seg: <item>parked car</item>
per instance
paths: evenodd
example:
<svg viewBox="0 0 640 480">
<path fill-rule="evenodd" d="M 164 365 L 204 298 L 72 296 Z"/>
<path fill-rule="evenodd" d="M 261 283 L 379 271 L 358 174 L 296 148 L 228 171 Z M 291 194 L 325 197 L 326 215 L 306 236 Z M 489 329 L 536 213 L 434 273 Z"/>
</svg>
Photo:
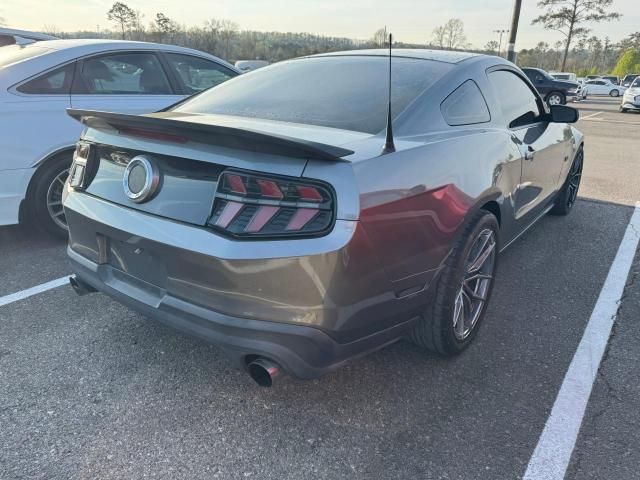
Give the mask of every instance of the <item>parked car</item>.
<svg viewBox="0 0 640 480">
<path fill-rule="evenodd" d="M 24 45 L 38 41 L 55 40 L 56 37 L 46 34 L 41 33 L 15 29 L 5 28 L 0 27 L 0 47 L 10 45 Z"/>
<path fill-rule="evenodd" d="M 576 122 L 579 113 L 569 106 L 547 106 L 520 69 L 498 57 L 446 51 L 394 50 L 391 64 L 384 49 L 326 54 L 287 61 L 239 77 L 159 114 L 129 115 L 73 109 L 68 113 L 85 124 L 63 200 L 70 232 L 69 255 L 73 271 L 72 284 L 80 294 L 99 290 L 153 318 L 222 346 L 261 385 L 267 386 L 283 371 L 299 378 L 316 378 L 349 360 L 408 336 L 418 345 L 446 356 L 460 353 L 473 341 L 486 311 L 497 270 L 497 255 L 547 212 L 566 216 L 575 204 L 583 161 L 583 135 L 569 123 Z M 389 65 L 393 70 L 391 88 L 387 82 Z M 391 89 L 389 112 L 385 100 Z"/>
<path fill-rule="evenodd" d="M 235 67 L 244 73 L 261 68 L 269 65 L 269 62 L 264 60 L 240 60 L 235 62 Z"/>
<path fill-rule="evenodd" d="M 621 86 L 626 87 L 628 88 L 633 82 L 636 78 L 640 76 L 640 74 L 628 74 L 627 73 L 621 82 Z"/>
<path fill-rule="evenodd" d="M 584 78 L 586 78 L 586 80 L 592 80 L 601 78 L 601 76 L 599 75 L 588 75 Z"/>
<path fill-rule="evenodd" d="M 620 80 L 618 76 L 609 75 L 605 75 L 600 77 L 601 78 L 604 80 L 608 80 L 609 81 L 613 84 L 616 85 L 620 85 Z"/>
<path fill-rule="evenodd" d="M 617 97 L 623 94 L 626 89 L 625 87 L 619 86 L 612 83 L 611 81 L 603 79 L 596 79 L 594 80 L 588 80 L 585 84 L 584 89 L 588 95 L 608 95 L 612 97 Z"/>
<path fill-rule="evenodd" d="M 0 48 L 0 116 L 3 120 L 0 135 L 0 225 L 9 225 L 28 218 L 51 233 L 66 235 L 66 221 L 61 204 L 62 187 L 71 163 L 76 141 L 82 130 L 79 124 L 68 117 L 66 108 L 73 107 L 136 113 L 145 113 L 160 110 L 188 96 L 220 83 L 239 74 L 238 70 L 226 62 L 205 53 L 174 46 L 135 42 L 96 40 L 53 40 L 22 46 L 8 46 Z"/>
<path fill-rule="evenodd" d="M 566 80 L 574 82 L 578 82 L 578 79 L 575 73 L 567 72 L 549 72 L 550 75 L 557 80 Z"/>
<path fill-rule="evenodd" d="M 629 88 L 625 91 L 620 108 L 620 110 L 623 114 L 629 111 L 640 111 L 640 76 L 637 76 L 631 84 Z"/>
<path fill-rule="evenodd" d="M 575 82 L 556 80 L 545 71 L 537 68 L 522 68 L 523 71 L 536 88 L 537 90 L 549 105 L 564 105 L 568 101 L 575 100 L 578 94 L 579 84 Z"/>
</svg>

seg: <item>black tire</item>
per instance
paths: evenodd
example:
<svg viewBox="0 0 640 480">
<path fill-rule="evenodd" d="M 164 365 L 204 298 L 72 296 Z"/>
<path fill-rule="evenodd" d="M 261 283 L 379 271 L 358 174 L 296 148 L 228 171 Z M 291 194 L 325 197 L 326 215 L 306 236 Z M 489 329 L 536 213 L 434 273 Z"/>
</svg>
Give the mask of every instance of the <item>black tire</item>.
<svg viewBox="0 0 640 480">
<path fill-rule="evenodd" d="M 565 216 L 569 214 L 575 204 L 579 189 L 584 159 L 583 149 L 580 148 L 573 161 L 565 182 L 562 188 L 559 192 L 554 202 L 554 205 L 550 212 L 551 215 Z"/>
<path fill-rule="evenodd" d="M 481 209 L 470 220 L 454 246 L 439 276 L 434 299 L 426 308 L 421 320 L 415 326 L 409 337 L 412 342 L 421 347 L 444 356 L 454 356 L 465 350 L 474 339 L 485 314 L 493 286 L 497 264 L 498 251 L 499 227 L 496 217 L 487 211 Z M 488 229 L 493 232 L 494 246 L 492 273 L 493 277 L 490 281 L 484 302 L 481 306 L 477 319 L 464 339 L 459 339 L 454 331 L 454 311 L 455 305 L 467 267 L 468 256 L 479 238 Z"/>
<path fill-rule="evenodd" d="M 72 162 L 72 153 L 68 152 L 57 156 L 47 161 L 36 174 L 34 178 L 28 206 L 29 215 L 28 220 L 38 228 L 43 231 L 51 235 L 61 238 L 66 238 L 67 234 L 66 222 L 64 218 L 64 214 L 55 215 L 58 211 L 59 204 L 53 207 L 57 211 L 50 211 L 48 204 L 48 198 L 50 189 L 60 189 L 64 186 L 59 181 L 61 175 L 66 179 L 64 172 L 68 172 Z M 63 223 L 64 227 L 60 224 Z"/>
<path fill-rule="evenodd" d="M 629 111 L 626 108 L 620 107 L 619 111 L 622 113 L 626 113 Z"/>
<path fill-rule="evenodd" d="M 609 95 L 612 97 L 618 97 L 620 93 L 617 89 L 614 89 L 610 91 Z"/>
<path fill-rule="evenodd" d="M 556 104 L 565 105 L 566 103 L 566 97 L 563 92 L 556 91 L 552 91 L 554 92 L 550 92 L 546 97 L 545 100 L 548 105 L 552 105 L 549 101 L 554 98 L 558 98 L 559 99 L 559 103 L 553 103 Z"/>
</svg>

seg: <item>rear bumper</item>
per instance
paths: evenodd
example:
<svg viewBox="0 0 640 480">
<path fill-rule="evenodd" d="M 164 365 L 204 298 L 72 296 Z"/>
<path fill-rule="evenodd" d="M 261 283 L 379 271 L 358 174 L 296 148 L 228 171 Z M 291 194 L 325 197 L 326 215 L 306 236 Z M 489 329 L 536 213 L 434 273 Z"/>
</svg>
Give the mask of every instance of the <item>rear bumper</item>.
<svg viewBox="0 0 640 480">
<path fill-rule="evenodd" d="M 348 343 L 340 343 L 319 329 L 306 326 L 234 317 L 210 310 L 173 296 L 152 285 L 143 282 L 107 265 L 99 265 L 90 261 L 68 248 L 70 262 L 77 277 L 97 290 L 107 294 L 119 302 L 151 318 L 180 331 L 220 346 L 239 368 L 245 368 L 249 357 L 262 356 L 277 362 L 288 374 L 301 379 L 316 378 L 337 368 L 347 361 L 383 347 L 400 339 L 418 318 L 413 318 L 384 330 L 376 332 Z"/>
<path fill-rule="evenodd" d="M 358 221 L 337 221 L 333 231 L 325 237 L 301 240 L 243 242 L 225 239 L 204 228 L 176 222 L 135 211 L 78 192 L 66 192 L 64 207 L 70 231 L 68 252 L 73 270 L 80 280 L 147 316 L 221 346 L 242 366 L 248 356 L 261 355 L 279 363 L 285 371 L 299 378 L 313 378 L 332 370 L 351 358 L 362 355 L 393 342 L 403 336 L 419 316 L 429 298 L 435 272 L 415 277 L 416 286 L 406 295 L 395 291 Z"/>
</svg>

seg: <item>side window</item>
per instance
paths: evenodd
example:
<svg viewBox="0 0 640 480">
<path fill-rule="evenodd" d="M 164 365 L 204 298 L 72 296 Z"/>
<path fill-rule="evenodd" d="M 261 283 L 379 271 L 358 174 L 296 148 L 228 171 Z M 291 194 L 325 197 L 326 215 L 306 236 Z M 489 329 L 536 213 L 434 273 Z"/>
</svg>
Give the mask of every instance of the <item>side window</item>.
<svg viewBox="0 0 640 480">
<path fill-rule="evenodd" d="M 525 82 L 517 75 L 510 71 L 502 70 L 499 70 L 488 73 L 488 78 L 494 89 L 498 103 L 509 128 L 514 128 L 533 123 L 539 118 L 540 112 L 536 96 Z"/>
<path fill-rule="evenodd" d="M 164 53 L 171 67 L 176 74 L 188 94 L 194 94 L 215 86 L 237 75 L 235 72 L 215 62 L 193 56 L 171 53 Z"/>
<path fill-rule="evenodd" d="M 31 94 L 43 94 L 47 95 L 56 94 L 69 94 L 70 92 L 75 64 L 71 63 L 43 74 L 17 87 L 16 90 L 22 93 Z"/>
<path fill-rule="evenodd" d="M 157 57 L 151 53 L 119 53 L 86 59 L 83 63 L 80 76 L 82 80 L 78 93 L 99 94 L 144 94 L 169 95 L 173 93 L 166 76 Z"/>
<path fill-rule="evenodd" d="M 468 125 L 487 122 L 491 120 L 488 108 L 484 98 L 477 84 L 472 80 L 467 80 L 461 85 L 444 100 L 441 105 L 441 111 L 444 118 L 447 123 L 452 126 Z"/>
</svg>

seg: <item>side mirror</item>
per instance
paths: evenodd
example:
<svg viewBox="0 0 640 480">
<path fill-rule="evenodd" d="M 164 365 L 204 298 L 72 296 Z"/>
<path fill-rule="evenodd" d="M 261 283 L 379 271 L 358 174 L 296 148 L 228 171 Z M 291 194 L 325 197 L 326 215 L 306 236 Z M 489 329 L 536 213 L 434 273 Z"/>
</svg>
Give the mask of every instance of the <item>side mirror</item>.
<svg viewBox="0 0 640 480">
<path fill-rule="evenodd" d="M 579 119 L 579 111 L 575 108 L 564 105 L 551 105 L 550 108 L 550 112 L 549 116 L 551 122 L 556 123 L 576 123 Z"/>
</svg>

